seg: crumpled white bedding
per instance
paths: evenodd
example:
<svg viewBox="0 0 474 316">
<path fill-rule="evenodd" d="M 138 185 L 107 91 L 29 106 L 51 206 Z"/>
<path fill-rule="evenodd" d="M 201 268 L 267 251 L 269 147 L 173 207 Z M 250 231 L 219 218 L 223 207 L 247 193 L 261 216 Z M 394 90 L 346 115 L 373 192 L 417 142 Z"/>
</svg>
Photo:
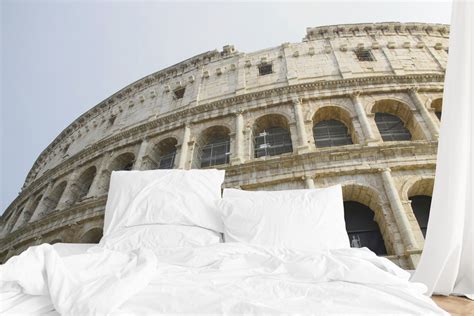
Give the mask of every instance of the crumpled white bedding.
<svg viewBox="0 0 474 316">
<path fill-rule="evenodd" d="M 31 248 L 0 267 L 0 314 L 29 313 L 52 314 L 56 312 L 69 315 L 100 314 L 169 314 L 173 313 L 264 314 L 306 314 L 319 315 L 336 314 L 365 315 L 372 314 L 449 315 L 422 293 L 426 290 L 425 285 L 409 282 L 409 273 L 401 269 L 387 259 L 378 257 L 367 249 L 344 249 L 307 253 L 296 252 L 285 249 L 271 249 L 239 243 L 222 243 L 194 248 L 168 248 L 153 252 L 147 249 L 139 249 L 126 253 L 122 253 L 92 246 L 86 253 L 61 254 L 52 246 L 46 244 Z"/>
</svg>

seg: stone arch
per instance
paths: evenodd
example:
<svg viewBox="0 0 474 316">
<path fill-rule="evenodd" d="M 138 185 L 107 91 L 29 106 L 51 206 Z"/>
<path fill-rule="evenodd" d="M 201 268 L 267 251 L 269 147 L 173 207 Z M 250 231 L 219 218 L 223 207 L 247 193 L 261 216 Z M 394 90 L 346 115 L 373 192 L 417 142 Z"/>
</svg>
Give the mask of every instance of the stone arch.
<svg viewBox="0 0 474 316">
<path fill-rule="evenodd" d="M 271 156 L 293 152 L 293 147 L 291 139 L 291 135 L 289 121 L 286 116 L 279 114 L 267 114 L 257 118 L 254 123 L 252 130 L 254 138 L 254 157 Z"/>
<path fill-rule="evenodd" d="M 52 190 L 44 200 L 43 213 L 46 214 L 55 210 L 65 190 L 67 183 L 66 181 L 63 181 L 58 184 L 54 186 Z"/>
<path fill-rule="evenodd" d="M 416 220 L 423 236 L 423 238 L 426 234 L 427 226 L 430 212 L 432 195 L 434 186 L 434 178 L 428 178 L 424 177 L 413 181 L 406 181 L 408 182 L 403 188 L 404 192 L 402 193 L 404 197 L 406 196 L 407 200 L 411 202 L 409 204 L 412 213 Z"/>
<path fill-rule="evenodd" d="M 439 120 L 441 120 L 442 114 L 442 105 L 443 99 L 441 98 L 435 98 L 431 103 L 431 108 L 434 110 L 435 114 Z"/>
<path fill-rule="evenodd" d="M 73 188 L 72 199 L 71 204 L 74 204 L 82 199 L 87 196 L 91 187 L 97 172 L 97 168 L 94 166 L 90 166 L 81 173 L 78 178 Z"/>
<path fill-rule="evenodd" d="M 150 151 L 145 163 L 145 169 L 172 169 L 174 168 L 178 142 L 176 137 L 167 137 L 161 139 L 153 144 Z"/>
<path fill-rule="evenodd" d="M 34 200 L 33 202 L 28 209 L 25 209 L 25 213 L 24 222 L 23 220 L 21 224 L 20 222 L 20 226 L 28 222 L 32 219 L 33 215 L 38 207 L 43 197 L 43 193 L 40 193 L 33 198 Z"/>
<path fill-rule="evenodd" d="M 336 121 L 344 126 L 347 130 L 348 136 L 349 136 L 346 142 L 342 141 L 345 143 L 350 144 L 350 143 L 354 144 L 358 143 L 358 139 L 352 120 L 351 114 L 344 107 L 330 105 L 321 107 L 317 110 L 315 112 L 312 118 L 313 126 L 313 135 L 316 143 L 316 133 L 317 135 L 316 126 L 322 122 Z"/>
<path fill-rule="evenodd" d="M 15 226 L 22 216 L 24 216 L 25 206 L 25 202 L 24 202 L 18 206 L 15 210 L 16 211 L 11 212 L 5 220 L 6 224 L 5 232 L 10 232 Z"/>
<path fill-rule="evenodd" d="M 217 125 L 206 128 L 202 131 L 196 139 L 193 163 L 194 167 L 207 167 L 216 165 L 227 164 L 229 163 L 230 155 L 230 129 L 224 125 Z"/>
<path fill-rule="evenodd" d="M 380 199 L 380 195 L 376 189 L 367 185 L 363 185 L 352 183 L 342 184 L 343 200 L 347 209 L 348 203 L 353 202 L 354 205 L 350 205 L 352 209 L 359 209 L 362 214 L 368 210 L 373 211 L 373 217 L 372 219 L 376 224 L 371 232 L 364 232 L 368 237 L 374 249 L 371 249 L 382 255 L 387 253 L 390 248 L 389 246 L 391 243 L 388 239 L 389 234 L 386 231 L 387 224 L 385 221 L 385 217 L 383 213 L 382 204 Z M 346 222 L 346 227 L 349 228 L 351 222 Z M 345 217 L 347 218 L 349 214 L 345 210 Z M 351 231 L 347 233 L 351 238 Z M 361 246 L 365 246 L 363 242 Z"/>
<path fill-rule="evenodd" d="M 111 160 L 107 169 L 111 172 L 113 171 L 128 170 L 132 170 L 134 162 L 135 162 L 135 156 L 133 153 L 129 152 L 125 152 L 116 156 L 116 157 Z"/>
<path fill-rule="evenodd" d="M 102 237 L 103 233 L 103 229 L 100 227 L 95 227 L 88 230 L 84 233 L 83 233 L 79 239 L 79 242 L 82 243 L 99 243 L 99 242 Z"/>
<path fill-rule="evenodd" d="M 411 196 L 420 195 L 427 195 L 431 196 L 433 191 L 434 185 L 434 177 L 428 177 L 415 177 L 411 178 L 404 183 L 402 187 L 402 197 L 406 202 Z"/>
<path fill-rule="evenodd" d="M 102 190 L 107 193 L 110 183 L 110 175 L 112 171 L 132 170 L 135 160 L 135 155 L 130 152 L 126 152 L 117 155 L 112 159 L 104 173 L 103 173 L 101 182 L 104 184 Z"/>
<path fill-rule="evenodd" d="M 405 127 L 409 131 L 412 140 L 421 140 L 425 138 L 421 125 L 417 121 L 413 112 L 409 106 L 405 103 L 395 99 L 384 99 L 376 101 L 372 106 L 371 113 L 375 113 L 377 121 L 377 113 L 388 114 L 394 116 L 400 119 Z"/>
</svg>

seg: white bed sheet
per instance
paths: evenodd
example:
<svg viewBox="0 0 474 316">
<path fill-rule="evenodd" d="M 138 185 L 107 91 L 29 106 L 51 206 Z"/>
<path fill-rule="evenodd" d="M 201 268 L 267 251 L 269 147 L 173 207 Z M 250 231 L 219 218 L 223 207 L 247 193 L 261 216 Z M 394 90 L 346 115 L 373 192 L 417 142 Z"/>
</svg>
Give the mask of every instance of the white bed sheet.
<svg viewBox="0 0 474 316">
<path fill-rule="evenodd" d="M 10 291 L 4 292 L 0 291 L 0 314 L 9 313 L 7 314 L 26 315 L 60 315 L 55 309 L 53 303 L 48 295 L 33 295 L 25 294 L 20 291 Z M 53 247 L 57 252 L 60 257 L 64 257 L 86 253 L 88 249 L 89 249 L 97 244 L 86 244 L 58 243 L 53 245 Z"/>
<path fill-rule="evenodd" d="M 166 249 L 156 255 L 152 252 L 145 250 L 127 254 L 114 253 L 96 247 L 72 245 L 41 246 L 30 249 L 19 261 L 1 266 L 2 301 L 0 314 L 17 313 L 55 314 L 53 307 L 65 314 L 168 314 L 172 313 L 263 314 L 311 314 L 316 315 L 339 314 L 362 315 L 374 314 L 447 315 L 429 298 L 422 294 L 426 289 L 424 285 L 408 282 L 409 274 L 386 259 L 377 257 L 367 249 L 344 249 L 311 253 L 300 253 L 284 249 L 270 249 L 238 243 L 223 243 L 206 247 Z M 17 294 L 21 287 L 23 291 L 40 293 L 45 292 L 43 296 Z M 24 269 L 28 269 L 28 277 L 21 276 Z"/>
</svg>

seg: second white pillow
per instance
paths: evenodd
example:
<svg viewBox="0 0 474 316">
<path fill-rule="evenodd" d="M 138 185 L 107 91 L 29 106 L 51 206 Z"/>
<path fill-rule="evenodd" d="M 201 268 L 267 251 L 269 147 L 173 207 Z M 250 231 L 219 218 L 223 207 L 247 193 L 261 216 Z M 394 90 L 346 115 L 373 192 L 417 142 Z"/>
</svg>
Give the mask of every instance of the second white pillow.
<svg viewBox="0 0 474 316">
<path fill-rule="evenodd" d="M 280 247 L 310 252 L 328 249 L 349 248 L 350 244 L 345 228 L 342 189 L 339 184 L 328 188 L 315 190 L 258 191 L 246 191 L 234 189 L 225 189 L 223 199 L 221 203 L 221 209 L 224 226 L 225 242 L 243 242 L 270 247 Z"/>
</svg>

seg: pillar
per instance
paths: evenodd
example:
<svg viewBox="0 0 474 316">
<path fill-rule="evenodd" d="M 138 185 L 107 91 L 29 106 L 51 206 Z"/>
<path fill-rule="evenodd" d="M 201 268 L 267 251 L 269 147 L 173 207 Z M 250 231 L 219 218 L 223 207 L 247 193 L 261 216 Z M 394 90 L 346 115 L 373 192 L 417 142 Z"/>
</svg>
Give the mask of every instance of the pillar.
<svg viewBox="0 0 474 316">
<path fill-rule="evenodd" d="M 182 142 L 180 147 L 180 151 L 178 163 L 178 168 L 181 169 L 185 169 L 188 156 L 190 136 L 190 128 L 189 124 L 185 124 L 184 126 L 184 130 Z"/>
<path fill-rule="evenodd" d="M 232 153 L 231 164 L 239 164 L 243 162 L 244 160 L 243 156 L 244 142 L 244 128 L 243 111 L 238 111 L 235 115 L 235 137 L 234 152 Z"/>
<path fill-rule="evenodd" d="M 65 188 L 63 194 L 59 200 L 57 208 L 59 209 L 63 209 L 67 207 L 71 204 L 71 202 L 74 197 L 74 191 L 75 191 L 78 184 L 77 185 L 77 180 L 79 176 L 79 174 L 76 169 L 68 178 L 66 187 Z"/>
<path fill-rule="evenodd" d="M 31 217 L 32 216 L 29 216 L 30 218 L 27 218 L 30 213 L 34 212 L 36 210 L 32 210 L 31 208 L 37 196 L 33 195 L 32 195 L 25 204 L 23 208 L 22 212 L 18 217 L 11 230 L 12 231 L 13 231 L 20 227 L 27 222 Z"/>
<path fill-rule="evenodd" d="M 313 178 L 306 176 L 302 177 L 304 178 L 307 190 L 308 189 L 315 189 L 315 186 Z"/>
<path fill-rule="evenodd" d="M 382 178 L 385 191 L 389 200 L 390 205 L 394 215 L 395 220 L 405 246 L 405 250 L 408 254 L 411 251 L 418 249 L 418 246 L 416 240 L 412 231 L 410 223 L 406 214 L 405 209 L 401 201 L 400 197 L 396 188 L 389 168 L 384 168 L 386 169 L 381 169 Z"/>
<path fill-rule="evenodd" d="M 99 196 L 104 193 L 106 193 L 104 189 L 105 187 L 105 181 L 108 181 L 108 179 L 105 179 L 105 174 L 107 171 L 107 169 L 109 154 L 104 154 L 104 155 L 97 169 L 96 174 L 93 180 L 88 193 L 86 196 L 86 198 Z"/>
<path fill-rule="evenodd" d="M 134 164 L 132 170 L 145 170 L 143 169 L 144 165 L 144 158 L 147 154 L 148 150 L 149 142 L 147 139 L 143 139 L 143 141 L 141 142 L 139 150 L 137 155 L 137 159 L 136 159 Z"/>
<path fill-rule="evenodd" d="M 301 153 L 308 152 L 309 150 L 309 144 L 305 126 L 305 122 L 302 107 L 302 103 L 300 98 L 294 98 L 293 101 L 294 112 L 297 130 L 298 139 L 296 151 L 297 153 Z"/>
<path fill-rule="evenodd" d="M 408 90 L 409 95 L 422 117 L 430 132 L 430 133 L 432 140 L 434 140 L 438 137 L 439 133 L 439 128 L 433 117 L 428 110 L 424 105 L 420 98 L 420 97 L 418 93 L 418 88 L 414 87 Z"/>
<path fill-rule="evenodd" d="M 50 195 L 53 188 L 53 183 L 51 180 L 48 184 L 47 188 L 45 189 L 41 199 L 37 206 L 35 210 L 31 210 L 33 211 L 33 213 L 29 221 L 29 222 L 33 222 L 37 220 L 45 210 L 45 204 L 48 197 Z"/>
<path fill-rule="evenodd" d="M 372 128 L 368 119 L 367 114 L 359 98 L 360 92 L 356 91 L 350 95 L 353 104 L 360 122 L 366 144 L 372 143 L 378 141 L 374 135 Z"/>
</svg>

